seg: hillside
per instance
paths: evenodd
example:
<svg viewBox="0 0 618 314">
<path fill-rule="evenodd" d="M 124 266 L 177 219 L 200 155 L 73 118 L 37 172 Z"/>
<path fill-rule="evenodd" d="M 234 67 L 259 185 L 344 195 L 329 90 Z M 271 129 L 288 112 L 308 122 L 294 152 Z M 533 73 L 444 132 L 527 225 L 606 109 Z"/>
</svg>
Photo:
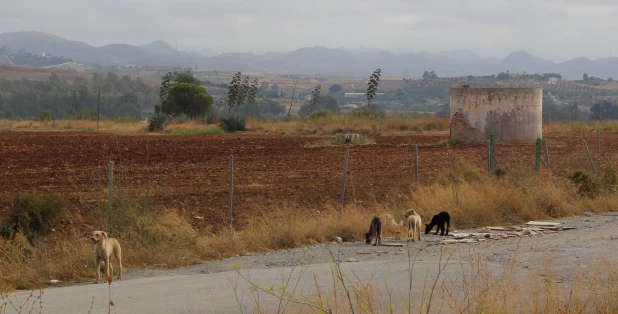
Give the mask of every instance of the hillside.
<svg viewBox="0 0 618 314">
<path fill-rule="evenodd" d="M 605 58 L 594 60 L 579 58 L 559 63 L 536 57 L 522 50 L 514 52 L 501 60 L 494 58 L 483 58 L 468 50 L 455 50 L 432 53 L 425 52 L 397 54 L 373 49 L 362 49 L 328 48 L 323 46 L 305 47 L 286 53 L 267 53 L 259 55 L 248 53 L 226 53 L 208 57 L 196 52 L 180 52 L 165 42 L 159 41 L 140 46 L 112 44 L 101 47 L 95 47 L 82 42 L 68 40 L 57 36 L 41 32 L 32 31 L 0 34 L 0 45 L 5 45 L 13 49 L 23 49 L 28 52 L 37 53 L 45 52 L 57 56 L 61 56 L 85 63 L 107 65 L 137 65 L 197 67 L 214 70 L 233 72 L 260 72 L 284 74 L 335 74 L 366 77 L 377 68 L 382 68 L 384 75 L 406 77 L 418 77 L 426 70 L 434 70 L 440 76 L 445 77 L 490 75 L 508 71 L 512 73 L 559 73 L 566 79 L 581 79 L 584 73 L 601 78 L 618 77 L 618 58 Z"/>
</svg>

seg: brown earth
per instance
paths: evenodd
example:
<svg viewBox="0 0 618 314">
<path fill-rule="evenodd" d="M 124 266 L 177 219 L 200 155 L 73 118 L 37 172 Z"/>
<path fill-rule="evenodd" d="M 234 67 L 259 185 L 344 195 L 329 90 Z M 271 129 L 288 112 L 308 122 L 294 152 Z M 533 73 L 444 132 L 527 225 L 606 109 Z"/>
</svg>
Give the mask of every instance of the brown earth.
<svg viewBox="0 0 618 314">
<path fill-rule="evenodd" d="M 0 131 L 0 217 L 4 216 L 16 194 L 30 191 L 45 192 L 57 192 L 70 201 L 72 212 L 81 212 L 107 201 L 107 169 L 109 161 L 114 161 L 115 182 L 114 189 L 116 197 L 128 196 L 145 197 L 150 186 L 151 205 L 179 209 L 190 215 L 204 217 L 200 222 L 218 229 L 227 226 L 230 155 L 234 157 L 234 207 L 235 223 L 241 224 L 259 208 L 300 204 L 305 208 L 319 210 L 338 203 L 346 148 L 350 150 L 349 165 L 346 187 L 346 203 L 354 203 L 369 207 L 376 202 L 382 202 L 410 192 L 414 184 L 414 147 L 409 144 L 419 143 L 419 175 L 421 183 L 432 182 L 450 168 L 464 161 L 486 169 L 487 155 L 485 146 L 463 146 L 445 147 L 449 132 L 375 137 L 376 144 L 357 146 L 303 147 L 307 143 L 314 142 L 324 138 L 319 136 L 305 136 L 249 134 L 170 136 L 100 134 L 84 132 L 52 132 Z M 590 168 L 580 135 L 548 135 L 550 164 L 555 173 L 563 175 L 572 170 Z M 510 171 L 534 171 L 535 145 L 514 145 L 498 144 L 496 148 L 497 166 Z M 618 134 L 605 132 L 601 136 L 602 157 L 605 163 L 612 163 L 618 153 Z M 596 133 L 586 133 L 586 137 L 593 159 L 596 152 Z"/>
</svg>

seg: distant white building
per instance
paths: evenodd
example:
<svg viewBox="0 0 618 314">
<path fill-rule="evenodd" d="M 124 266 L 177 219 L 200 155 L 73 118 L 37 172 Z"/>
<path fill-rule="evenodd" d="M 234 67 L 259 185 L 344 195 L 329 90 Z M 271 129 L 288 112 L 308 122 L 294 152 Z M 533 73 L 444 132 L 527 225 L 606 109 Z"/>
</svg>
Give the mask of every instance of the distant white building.
<svg viewBox="0 0 618 314">
<path fill-rule="evenodd" d="M 344 96 L 346 98 L 353 98 L 366 97 L 366 93 L 345 93 Z M 385 94 L 381 93 L 377 93 L 374 95 L 378 96 L 382 96 Z"/>
<path fill-rule="evenodd" d="M 548 81 L 549 86 L 550 85 L 554 85 L 558 83 L 560 79 L 556 77 L 550 77 Z"/>
<path fill-rule="evenodd" d="M 311 94 L 307 94 L 309 95 L 305 95 L 304 98 L 306 100 L 311 100 L 312 96 Z"/>
</svg>

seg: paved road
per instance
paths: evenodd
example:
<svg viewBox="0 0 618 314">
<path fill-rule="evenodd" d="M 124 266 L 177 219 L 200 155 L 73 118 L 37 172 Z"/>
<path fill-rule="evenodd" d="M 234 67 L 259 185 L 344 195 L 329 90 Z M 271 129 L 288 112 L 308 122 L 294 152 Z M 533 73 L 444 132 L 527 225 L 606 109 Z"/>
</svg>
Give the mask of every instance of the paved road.
<svg viewBox="0 0 618 314">
<path fill-rule="evenodd" d="M 231 283 L 238 274 L 230 268 L 239 261 L 249 267 L 252 280 L 264 286 L 281 287 L 282 270 L 287 274 L 293 269 L 288 265 L 296 265 L 301 258 L 308 265 L 295 268 L 296 273 L 302 269 L 308 270 L 299 281 L 297 291 L 310 295 L 315 294 L 314 274 L 322 291 L 329 291 L 332 286 L 332 264 L 328 252 L 324 247 L 314 246 L 306 251 L 302 257 L 304 250 L 294 250 L 235 258 L 192 266 L 184 269 L 167 271 L 145 270 L 127 270 L 125 279 L 113 282 L 111 286 L 111 298 L 114 302 L 116 313 L 240 313 Z M 618 217 L 596 215 L 592 217 L 579 217 L 562 221 L 579 229 L 542 236 L 537 236 L 518 239 L 494 240 L 476 244 L 457 244 L 452 246 L 453 257 L 443 276 L 454 278 L 467 261 L 469 249 L 473 247 L 482 254 L 491 272 L 499 272 L 502 262 L 517 253 L 515 264 L 517 273 L 522 276 L 536 271 L 541 272 L 546 269 L 547 258 L 551 258 L 555 277 L 567 283 L 572 280 L 583 270 L 592 269 L 604 256 L 616 260 L 618 253 Z M 408 262 L 405 248 L 368 246 L 363 243 L 345 243 L 332 247 L 341 250 L 340 260 L 343 272 L 350 277 L 358 276 L 363 281 L 371 280 L 380 286 L 384 298 L 388 297 L 385 287 L 390 289 L 394 303 L 403 304 L 407 299 L 408 275 Z M 87 313 L 94 298 L 93 313 L 103 313 L 107 311 L 109 288 L 107 284 L 97 284 L 85 283 L 72 286 L 46 289 L 42 299 L 43 313 Z M 436 275 L 441 246 L 431 244 L 439 237 L 430 235 L 424 237 L 424 242 L 412 244 L 413 252 L 419 252 L 413 273 L 415 277 L 413 292 L 415 301 L 421 298 L 425 277 L 430 280 Z M 251 312 L 254 307 L 248 285 L 244 280 L 237 290 L 242 298 L 243 307 Z M 260 294 L 261 305 L 275 311 L 279 303 Z M 30 292 L 20 292 L 11 296 L 23 301 Z M 374 254 L 357 254 L 362 251 Z"/>
</svg>

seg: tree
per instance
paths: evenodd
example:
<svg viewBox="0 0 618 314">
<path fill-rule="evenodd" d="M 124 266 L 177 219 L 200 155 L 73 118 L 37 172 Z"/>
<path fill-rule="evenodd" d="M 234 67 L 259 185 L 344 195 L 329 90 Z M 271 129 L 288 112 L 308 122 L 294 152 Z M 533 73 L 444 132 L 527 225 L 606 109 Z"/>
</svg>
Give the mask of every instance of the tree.
<svg viewBox="0 0 618 314">
<path fill-rule="evenodd" d="M 613 119 L 618 119 L 618 106 L 616 106 L 607 100 L 603 100 L 596 103 L 590 107 L 590 118 L 594 120 Z"/>
<path fill-rule="evenodd" d="M 439 78 L 434 70 L 430 71 L 424 71 L 423 75 L 422 76 L 423 79 L 435 79 Z"/>
<path fill-rule="evenodd" d="M 311 106 L 314 107 L 317 105 L 319 98 L 319 97 L 321 90 L 321 84 L 317 84 L 315 88 L 312 92 L 310 103 Z"/>
<path fill-rule="evenodd" d="M 278 84 L 277 85 L 276 83 L 272 85 L 270 89 L 271 92 L 279 94 L 277 93 L 279 93 L 279 89 Z"/>
<path fill-rule="evenodd" d="M 194 77 L 190 69 L 186 71 L 179 71 L 169 72 L 165 74 L 162 78 L 162 83 L 161 81 L 159 96 L 162 101 L 167 98 L 168 91 L 173 85 L 183 83 L 187 83 L 197 85 L 201 85 L 201 81 Z"/>
<path fill-rule="evenodd" d="M 248 75 L 242 80 L 242 72 L 237 72 L 233 77 L 228 89 L 227 98 L 226 102 L 228 107 L 228 116 L 230 113 L 232 108 L 235 108 L 235 112 L 238 112 L 239 107 L 246 103 L 250 104 L 254 102 L 256 97 L 258 88 L 259 82 L 257 78 L 250 83 L 250 79 Z M 250 114 L 250 107 L 249 112 Z"/>
<path fill-rule="evenodd" d="M 380 79 L 381 73 L 381 69 L 376 69 L 370 77 L 369 80 L 368 84 L 367 93 L 368 105 L 370 104 L 371 100 L 375 97 Z"/>
<path fill-rule="evenodd" d="M 335 84 L 331 86 L 329 90 L 330 90 L 330 93 L 337 93 L 342 91 L 342 86 L 339 84 Z"/>
<path fill-rule="evenodd" d="M 170 114 L 177 114 L 184 113 L 191 117 L 195 117 L 202 116 L 211 109 L 214 100 L 212 96 L 208 94 L 205 88 L 201 86 L 189 83 L 178 83 L 171 87 L 169 90 L 167 98 L 163 101 L 161 109 L 163 113 Z"/>
<path fill-rule="evenodd" d="M 325 109 L 334 113 L 339 112 L 339 105 L 336 99 L 331 96 L 327 95 L 328 96 L 318 96 L 318 100 L 316 105 L 314 106 L 308 103 L 301 106 L 300 111 L 299 109 L 298 115 L 302 116 L 306 116 L 317 110 Z"/>
<path fill-rule="evenodd" d="M 587 73 L 584 73 L 583 76 L 583 81 L 588 81 L 589 79 L 589 77 Z"/>
</svg>

